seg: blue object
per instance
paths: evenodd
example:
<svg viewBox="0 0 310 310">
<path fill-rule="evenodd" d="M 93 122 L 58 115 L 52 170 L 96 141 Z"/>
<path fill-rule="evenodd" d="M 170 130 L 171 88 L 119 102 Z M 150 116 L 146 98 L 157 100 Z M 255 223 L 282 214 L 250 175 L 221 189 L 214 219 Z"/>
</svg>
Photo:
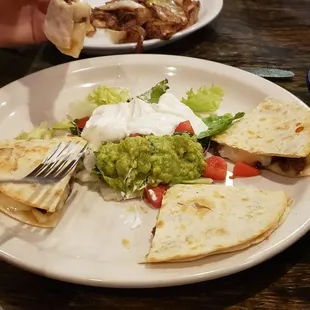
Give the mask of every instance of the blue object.
<svg viewBox="0 0 310 310">
<path fill-rule="evenodd" d="M 306 78 L 307 88 L 308 86 L 308 90 L 310 93 L 310 70 L 308 70 Z"/>
<path fill-rule="evenodd" d="M 291 79 L 296 75 L 291 71 L 275 68 L 261 67 L 260 67 L 240 67 L 238 68 L 251 73 L 267 79 L 271 79 L 276 80 L 274 79 L 281 80 Z"/>
</svg>

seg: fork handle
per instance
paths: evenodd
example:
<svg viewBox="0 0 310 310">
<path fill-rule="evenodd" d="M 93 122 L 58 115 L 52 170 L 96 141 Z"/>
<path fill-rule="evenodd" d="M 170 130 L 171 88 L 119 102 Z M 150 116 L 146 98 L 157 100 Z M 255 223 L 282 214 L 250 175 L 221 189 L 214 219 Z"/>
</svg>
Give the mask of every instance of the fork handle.
<svg viewBox="0 0 310 310">
<path fill-rule="evenodd" d="M 24 178 L 0 178 L 0 184 L 8 183 L 31 184 L 36 183 L 45 184 L 54 183 L 59 181 L 59 179 L 55 178 L 51 179 L 43 178 L 31 178 L 28 177 Z"/>
</svg>

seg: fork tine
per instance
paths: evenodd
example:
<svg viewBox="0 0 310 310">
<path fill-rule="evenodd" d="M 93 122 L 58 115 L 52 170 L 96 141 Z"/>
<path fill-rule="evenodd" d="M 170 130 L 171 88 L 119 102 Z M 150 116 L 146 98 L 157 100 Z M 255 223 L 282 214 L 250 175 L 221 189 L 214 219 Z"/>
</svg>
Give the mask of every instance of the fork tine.
<svg viewBox="0 0 310 310">
<path fill-rule="evenodd" d="M 87 147 L 87 143 L 81 148 L 80 140 L 74 143 L 71 141 L 68 143 L 60 142 L 42 162 L 42 163 L 26 176 L 25 178 L 34 180 L 39 178 L 44 179 L 47 181 L 57 181 L 61 179 L 74 169 L 77 165 L 79 160 L 83 155 Z"/>
<path fill-rule="evenodd" d="M 59 149 L 62 143 L 63 142 L 59 142 L 53 151 L 44 159 L 42 163 L 27 175 L 27 178 L 35 177 L 39 171 L 43 168 L 47 161 L 51 159 Z"/>
<path fill-rule="evenodd" d="M 59 142 L 53 152 L 48 156 L 44 159 L 43 163 L 44 163 L 51 159 L 59 149 L 62 143 L 63 142 Z"/>
<path fill-rule="evenodd" d="M 85 145 L 73 160 L 72 159 L 64 169 L 59 171 L 55 176 L 60 179 L 61 179 L 69 173 L 77 166 L 78 162 L 83 155 L 87 147 L 87 145 Z"/>
<path fill-rule="evenodd" d="M 40 171 L 36 175 L 36 177 L 47 177 L 49 174 L 50 169 L 52 169 L 54 165 L 58 163 L 59 159 L 59 158 L 72 144 L 71 140 L 69 143 L 65 144 L 65 145 L 58 153 L 55 153 L 54 158 L 52 156 L 49 161 L 45 163 Z"/>
<path fill-rule="evenodd" d="M 58 167 L 57 171 L 54 172 L 54 175 L 57 176 L 65 169 L 67 169 L 67 167 L 76 159 L 80 160 L 78 159 L 84 154 L 85 148 L 86 150 L 87 145 L 84 145 L 77 153 L 71 154 L 70 155 L 65 163 L 64 163 Z"/>
<path fill-rule="evenodd" d="M 75 144 L 74 144 L 72 149 L 69 150 L 67 155 L 64 158 L 60 159 L 54 163 L 54 164 L 46 174 L 45 177 L 56 177 L 58 173 L 57 172 L 63 168 L 68 162 L 70 157 L 73 155 L 73 156 L 77 156 L 79 154 L 76 154 L 76 150 L 79 143 L 79 142 Z"/>
</svg>

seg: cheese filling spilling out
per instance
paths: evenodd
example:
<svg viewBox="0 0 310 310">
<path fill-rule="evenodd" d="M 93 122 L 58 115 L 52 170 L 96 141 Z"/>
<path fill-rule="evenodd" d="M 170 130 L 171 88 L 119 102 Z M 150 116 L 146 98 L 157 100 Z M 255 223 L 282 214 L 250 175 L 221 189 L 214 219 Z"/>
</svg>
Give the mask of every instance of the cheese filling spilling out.
<svg viewBox="0 0 310 310">
<path fill-rule="evenodd" d="M 246 164 L 260 168 L 267 168 L 273 165 L 277 165 L 284 173 L 289 172 L 293 172 L 296 176 L 300 174 L 310 163 L 310 154 L 306 157 L 300 158 L 288 158 L 273 156 L 269 156 L 256 154 L 252 154 L 246 151 L 237 149 L 227 146 L 217 146 L 217 151 L 221 157 L 226 158 L 234 162 L 240 161 Z"/>
</svg>

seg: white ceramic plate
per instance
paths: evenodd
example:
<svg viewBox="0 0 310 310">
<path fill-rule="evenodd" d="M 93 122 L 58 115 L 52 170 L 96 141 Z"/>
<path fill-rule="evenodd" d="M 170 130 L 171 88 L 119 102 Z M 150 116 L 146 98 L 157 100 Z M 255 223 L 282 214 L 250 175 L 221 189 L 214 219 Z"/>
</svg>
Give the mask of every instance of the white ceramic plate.
<svg viewBox="0 0 310 310">
<path fill-rule="evenodd" d="M 169 40 L 160 40 L 156 39 L 150 40 L 146 40 L 144 43 L 144 51 L 154 48 L 173 42 L 186 36 L 196 31 L 205 26 L 215 19 L 222 9 L 223 5 L 223 0 L 200 0 L 201 6 L 199 15 L 199 19 L 197 23 L 185 30 L 180 32 L 175 35 Z M 136 43 L 118 44 L 112 43 L 109 37 L 103 29 L 99 29 L 94 37 L 85 39 L 84 48 L 85 53 L 99 54 L 122 53 L 127 53 L 131 52 L 135 49 Z M 88 0 L 87 2 L 91 4 L 93 8 L 94 7 L 100 6 L 109 1 L 107 0 Z"/>
<path fill-rule="evenodd" d="M 246 250 L 230 254 L 214 256 L 191 263 L 167 264 L 156 266 L 149 266 L 137 264 L 148 251 L 151 231 L 155 223 L 156 211 L 147 207 L 141 202 L 128 202 L 124 203 L 104 202 L 96 193 L 88 191 L 87 187 L 75 186 L 72 197 L 68 201 L 66 211 L 58 226 L 50 230 L 35 228 L 20 223 L 0 214 L 0 249 L 1 257 L 11 263 L 39 274 L 67 281 L 97 286 L 122 287 L 153 287 L 177 285 L 213 279 L 243 270 L 266 260 L 285 249 L 307 232 L 310 226 L 310 202 L 309 179 L 288 179 L 264 171 L 263 176 L 247 179 L 227 179 L 227 185 L 252 186 L 263 189 L 284 189 L 295 200 L 290 213 L 282 226 L 267 240 Z M 250 111 L 267 96 L 272 96 L 289 101 L 298 99 L 277 85 L 238 69 L 213 62 L 190 58 L 158 55 L 123 55 L 96 58 L 73 62 L 51 68 L 26 77 L 0 89 L 0 138 L 10 138 L 44 120 L 53 121 L 65 118 L 68 102 L 80 99 L 89 92 L 92 87 L 101 83 L 118 86 L 129 87 L 133 94 L 140 93 L 164 78 L 168 78 L 172 90 L 179 98 L 191 87 L 197 88 L 203 85 L 217 84 L 223 87 L 226 93 L 220 112 Z"/>
</svg>

